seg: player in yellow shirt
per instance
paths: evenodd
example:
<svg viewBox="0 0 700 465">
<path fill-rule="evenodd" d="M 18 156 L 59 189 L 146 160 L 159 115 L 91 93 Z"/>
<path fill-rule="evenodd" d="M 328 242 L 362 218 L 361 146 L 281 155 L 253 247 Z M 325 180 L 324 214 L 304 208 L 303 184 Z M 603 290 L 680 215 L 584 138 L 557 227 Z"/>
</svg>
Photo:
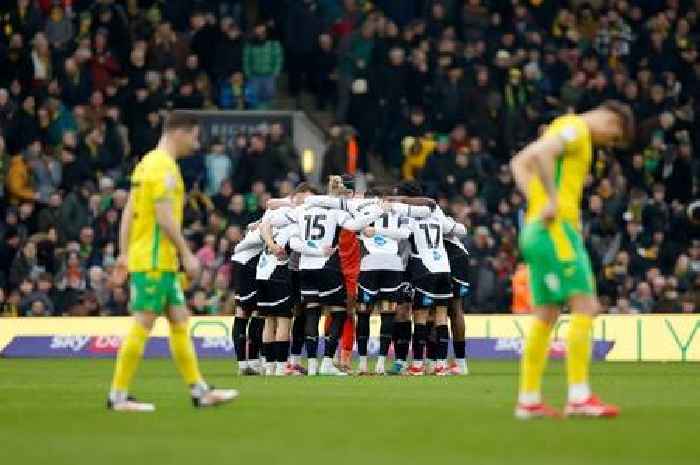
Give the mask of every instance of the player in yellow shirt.
<svg viewBox="0 0 700 465">
<path fill-rule="evenodd" d="M 199 130 L 197 121 L 192 115 L 174 112 L 166 120 L 163 134 L 156 148 L 144 156 L 132 174 L 130 195 L 123 212 L 119 235 L 120 251 L 115 280 L 123 282 L 127 271 L 130 275 L 130 309 L 134 317 L 132 328 L 123 341 L 118 354 L 107 404 L 110 409 L 117 411 L 154 411 L 155 405 L 138 401 L 129 396 L 128 389 L 142 357 L 147 340 L 157 317 L 165 314 L 170 324 L 170 350 L 177 368 L 190 389 L 195 407 L 207 407 L 227 402 L 238 396 L 237 390 L 212 389 L 204 380 L 199 370 L 197 358 L 188 330 L 189 315 L 178 276 L 181 258 L 183 268 L 190 278 L 196 278 L 200 270 L 199 261 L 189 249 L 181 231 L 184 205 L 184 184 L 175 159 L 189 155 L 197 147 Z"/>
<path fill-rule="evenodd" d="M 592 394 L 588 381 L 591 347 L 591 331 L 593 319 L 599 311 L 591 265 L 581 235 L 580 205 L 585 182 L 590 170 L 593 146 L 612 146 L 631 142 L 634 130 L 634 118 L 629 106 L 615 101 L 607 101 L 597 108 L 579 115 L 565 115 L 557 118 L 550 124 L 541 137 L 527 146 L 512 159 L 511 166 L 517 186 L 526 194 L 528 206 L 524 225 L 519 238 L 521 251 L 529 267 L 534 319 L 526 340 L 521 361 L 519 396 L 515 412 L 516 418 L 525 419 L 559 415 L 558 411 L 543 403 L 541 397 L 541 381 L 548 354 L 550 333 L 563 305 L 568 305 L 571 312 L 567 342 L 568 401 L 564 413 L 569 416 L 614 417 L 620 412 L 616 406 L 605 404 Z"/>
</svg>

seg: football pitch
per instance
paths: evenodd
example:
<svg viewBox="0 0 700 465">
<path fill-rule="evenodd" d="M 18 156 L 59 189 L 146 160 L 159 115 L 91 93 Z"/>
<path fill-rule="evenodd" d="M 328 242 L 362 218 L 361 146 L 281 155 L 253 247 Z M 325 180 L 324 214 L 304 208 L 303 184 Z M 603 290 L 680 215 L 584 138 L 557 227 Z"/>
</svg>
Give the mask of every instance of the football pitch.
<svg viewBox="0 0 700 465">
<path fill-rule="evenodd" d="M 0 442 L 4 464 L 117 464 L 121 465 L 292 464 L 354 465 L 373 464 L 537 464 L 541 465 L 594 464 L 697 464 L 700 460 L 700 368 L 697 364 L 597 363 L 592 366 L 594 387 L 606 400 L 622 406 L 622 416 L 614 420 L 546 420 L 524 423 L 512 418 L 517 366 L 514 362 L 472 362 L 470 376 L 443 378 L 430 377 L 272 378 L 233 376 L 233 361 L 207 360 L 201 365 L 210 382 L 222 387 L 236 387 L 242 395 L 234 404 L 210 410 L 194 410 L 170 360 L 144 360 L 132 392 L 141 399 L 156 402 L 157 412 L 148 415 L 108 412 L 104 405 L 113 362 L 104 360 L 0 360 Z M 564 364 L 552 362 L 545 380 L 545 396 L 558 407 L 564 400 Z"/>
</svg>

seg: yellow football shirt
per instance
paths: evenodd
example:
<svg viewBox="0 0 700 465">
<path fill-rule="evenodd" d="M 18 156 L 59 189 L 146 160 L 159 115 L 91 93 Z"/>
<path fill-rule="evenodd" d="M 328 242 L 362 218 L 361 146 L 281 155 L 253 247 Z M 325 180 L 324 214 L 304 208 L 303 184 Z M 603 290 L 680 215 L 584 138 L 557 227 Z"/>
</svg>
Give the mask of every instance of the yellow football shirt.
<svg viewBox="0 0 700 465">
<path fill-rule="evenodd" d="M 580 231 L 580 207 L 585 181 L 590 169 L 592 157 L 592 145 L 589 128 L 583 119 L 576 115 L 564 115 L 553 120 L 546 130 L 544 136 L 558 136 L 564 144 L 564 150 L 557 160 L 555 167 L 555 182 L 558 194 L 559 207 L 557 221 L 566 220 Z M 528 186 L 528 207 L 526 215 L 526 223 L 536 219 L 541 215 L 542 209 L 547 205 L 548 197 L 539 177 L 533 176 Z"/>
<path fill-rule="evenodd" d="M 148 153 L 135 168 L 131 178 L 133 215 L 129 235 L 128 258 L 128 271 L 133 272 L 156 271 L 178 271 L 179 265 L 177 249 L 160 228 L 156 220 L 155 206 L 158 201 L 170 200 L 172 207 L 172 216 L 177 226 L 181 227 L 184 207 L 184 183 L 178 167 L 174 159 L 166 151 L 156 149 Z"/>
</svg>

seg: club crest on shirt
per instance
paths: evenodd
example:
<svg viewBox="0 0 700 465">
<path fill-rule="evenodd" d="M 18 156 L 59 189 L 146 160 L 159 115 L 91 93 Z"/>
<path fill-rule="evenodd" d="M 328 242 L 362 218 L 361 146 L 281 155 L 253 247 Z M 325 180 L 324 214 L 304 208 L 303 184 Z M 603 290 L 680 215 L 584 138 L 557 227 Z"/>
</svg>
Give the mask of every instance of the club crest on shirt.
<svg viewBox="0 0 700 465">
<path fill-rule="evenodd" d="M 386 243 L 386 239 L 381 235 L 375 235 L 374 238 L 374 243 L 379 246 L 384 246 Z"/>
<path fill-rule="evenodd" d="M 176 180 L 174 175 L 170 174 L 169 174 L 165 176 L 164 184 L 165 183 L 166 190 L 174 190 L 174 189 L 176 185 Z"/>
</svg>

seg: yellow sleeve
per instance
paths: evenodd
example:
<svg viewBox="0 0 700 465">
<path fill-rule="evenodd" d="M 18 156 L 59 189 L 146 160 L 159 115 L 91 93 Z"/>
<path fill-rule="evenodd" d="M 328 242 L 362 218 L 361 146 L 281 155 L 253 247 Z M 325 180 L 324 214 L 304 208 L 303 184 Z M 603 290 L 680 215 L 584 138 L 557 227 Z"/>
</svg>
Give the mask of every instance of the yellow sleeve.
<svg viewBox="0 0 700 465">
<path fill-rule="evenodd" d="M 579 149 L 588 136 L 588 129 L 585 123 L 580 118 L 573 116 L 567 116 L 555 120 L 546 131 L 546 135 L 557 136 L 563 142 L 564 146 L 563 156 L 580 153 Z"/>
<path fill-rule="evenodd" d="M 174 195 L 177 184 L 177 179 L 176 174 L 171 167 L 163 163 L 157 163 L 148 168 L 144 174 L 143 181 L 146 185 L 144 187 L 154 201 L 172 199 Z"/>
</svg>

